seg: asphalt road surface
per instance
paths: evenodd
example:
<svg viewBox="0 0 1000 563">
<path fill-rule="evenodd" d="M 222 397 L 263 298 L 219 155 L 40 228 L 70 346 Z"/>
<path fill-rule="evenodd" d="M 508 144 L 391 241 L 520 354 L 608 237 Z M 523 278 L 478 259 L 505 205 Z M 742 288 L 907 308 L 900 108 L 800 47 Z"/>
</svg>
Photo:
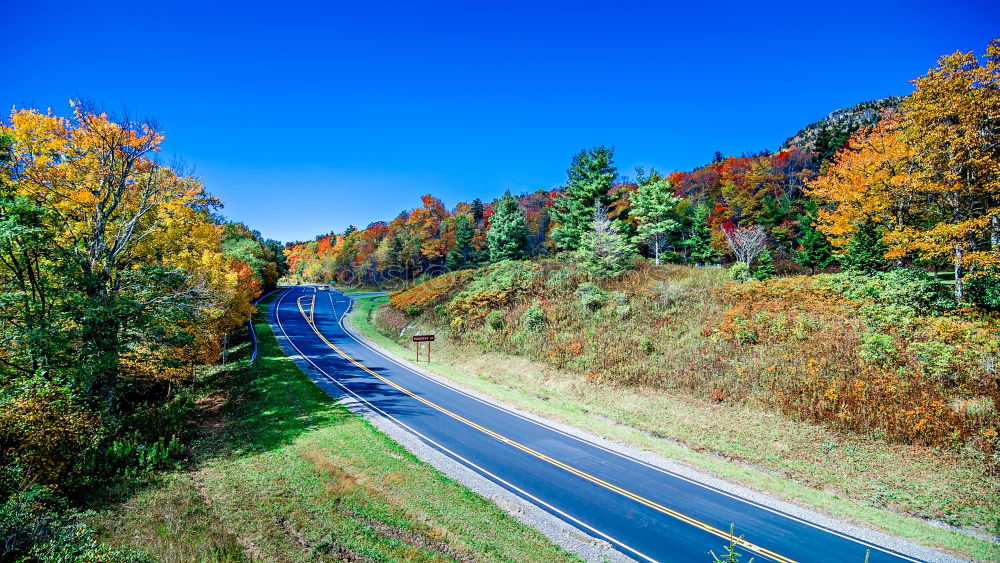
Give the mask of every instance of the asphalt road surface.
<svg viewBox="0 0 1000 563">
<path fill-rule="evenodd" d="M 709 549 L 720 555 L 729 537 L 730 526 L 735 525 L 735 534 L 745 536 L 737 550 L 758 561 L 841 561 L 864 562 L 868 552 L 870 562 L 919 560 L 733 495 L 578 438 L 445 386 L 389 359 L 346 333 L 340 322 L 350 307 L 350 299 L 337 292 L 318 292 L 310 286 L 287 289 L 272 302 L 269 317 L 276 334 L 280 334 L 327 379 L 319 385 L 336 398 L 351 397 L 408 429 L 433 447 L 531 503 L 607 542 L 624 554 L 641 561 L 711 561 Z"/>
</svg>

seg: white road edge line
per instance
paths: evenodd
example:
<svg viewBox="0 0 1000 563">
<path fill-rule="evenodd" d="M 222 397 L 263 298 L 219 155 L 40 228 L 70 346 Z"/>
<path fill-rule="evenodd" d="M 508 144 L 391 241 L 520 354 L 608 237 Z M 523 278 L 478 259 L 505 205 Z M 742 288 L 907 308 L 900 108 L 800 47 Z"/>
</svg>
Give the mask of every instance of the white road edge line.
<svg viewBox="0 0 1000 563">
<path fill-rule="evenodd" d="M 856 543 L 867 548 L 877 550 L 913 563 L 923 563 L 923 561 L 901 552 L 853 536 L 794 515 L 723 490 L 628 455 L 605 446 L 568 433 L 558 428 L 553 427 L 496 404 L 492 404 L 459 388 L 427 376 L 392 358 L 358 338 L 351 330 L 344 326 L 343 321 L 353 307 L 354 300 L 344 295 L 348 300 L 348 308 L 338 317 L 338 324 L 352 339 L 388 361 L 428 381 L 452 390 L 478 402 L 510 414 L 531 423 L 558 433 L 562 435 L 597 448 L 619 457 L 642 465 L 646 467 L 758 508 Z M 332 295 L 328 295 L 332 306 L 333 302 Z"/>
<path fill-rule="evenodd" d="M 417 431 L 379 408 L 351 390 L 327 373 L 301 351 L 287 334 L 280 319 L 280 304 L 290 291 L 279 297 L 274 309 L 275 313 L 274 317 L 285 338 L 296 351 L 320 373 L 369 408 L 403 428 L 452 457 L 497 482 L 504 485 L 507 489 L 518 494 L 559 514 L 565 518 L 591 531 L 610 542 L 619 546 L 650 562 L 656 563 L 656 560 L 631 547 L 609 535 L 587 524 L 510 483 Z"/>
</svg>

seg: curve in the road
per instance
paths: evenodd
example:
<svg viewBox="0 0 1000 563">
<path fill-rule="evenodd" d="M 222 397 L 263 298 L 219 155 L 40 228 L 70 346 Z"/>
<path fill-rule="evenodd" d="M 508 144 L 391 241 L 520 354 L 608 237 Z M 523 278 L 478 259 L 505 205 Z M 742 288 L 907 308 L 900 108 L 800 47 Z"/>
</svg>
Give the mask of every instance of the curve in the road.
<svg viewBox="0 0 1000 563">
<path fill-rule="evenodd" d="M 439 450 L 524 498 L 610 542 L 627 555 L 647 560 L 705 560 L 710 550 L 731 539 L 729 528 L 732 523 L 752 532 L 753 542 L 737 536 L 736 544 L 760 558 L 783 563 L 812 560 L 879 561 L 920 561 L 902 553 L 722 491 L 481 401 L 459 390 L 426 377 L 386 357 L 348 333 L 341 323 L 352 302 L 335 293 L 329 293 L 329 311 L 311 288 L 295 288 L 285 292 L 272 303 L 271 318 L 291 346 L 336 388 L 320 385 L 333 396 L 347 394 L 410 431 Z M 294 305 L 284 299 L 298 292 Z"/>
</svg>

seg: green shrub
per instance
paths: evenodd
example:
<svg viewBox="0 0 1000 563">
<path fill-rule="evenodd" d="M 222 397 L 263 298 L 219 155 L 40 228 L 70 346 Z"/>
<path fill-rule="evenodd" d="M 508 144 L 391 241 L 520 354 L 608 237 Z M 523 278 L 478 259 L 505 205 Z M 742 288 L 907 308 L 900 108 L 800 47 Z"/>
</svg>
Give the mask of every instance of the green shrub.
<svg viewBox="0 0 1000 563">
<path fill-rule="evenodd" d="M 735 337 L 738 343 L 750 345 L 758 343 L 758 335 L 756 330 L 748 327 L 749 328 L 739 328 L 735 333 Z"/>
<path fill-rule="evenodd" d="M 411 316 L 415 316 L 419 314 L 420 313 L 420 309 L 418 306 L 414 305 L 409 305 L 406 310 L 407 314 Z"/>
<path fill-rule="evenodd" d="M 0 508 L 0 561 L 77 561 L 119 563 L 136 563 L 154 560 L 150 557 L 134 550 L 113 548 L 97 543 L 95 531 L 83 523 L 62 498 L 54 495 L 47 489 L 36 485 L 8 496 Z"/>
<path fill-rule="evenodd" d="M 568 266 L 549 273 L 545 281 L 546 288 L 550 290 L 563 291 L 568 291 L 572 289 L 572 282 L 576 275 L 576 267 Z"/>
<path fill-rule="evenodd" d="M 610 294 L 611 301 L 616 305 L 615 311 L 618 317 L 622 319 L 628 318 L 631 313 L 631 307 L 628 295 L 623 292 L 615 291 Z"/>
<path fill-rule="evenodd" d="M 500 330 L 504 328 L 505 324 L 505 314 L 501 311 L 492 311 L 485 317 L 486 324 L 491 328 L 495 330 Z"/>
<path fill-rule="evenodd" d="M 755 279 L 762 281 L 769 279 L 775 276 L 777 272 L 773 259 L 769 250 L 765 249 L 760 254 L 757 259 L 757 266 L 753 275 Z"/>
<path fill-rule="evenodd" d="M 527 261 L 519 261 L 507 260 L 477 270 L 472 280 L 460 295 L 473 294 L 498 291 L 509 292 L 525 289 L 540 275 L 541 271 L 537 265 Z"/>
<path fill-rule="evenodd" d="M 576 293 L 578 302 L 580 306 L 584 311 L 591 312 L 595 311 L 603 307 L 606 303 L 608 299 L 608 294 L 598 286 L 590 282 L 585 282 L 579 285 Z"/>
<path fill-rule="evenodd" d="M 953 371 L 952 366 L 956 359 L 956 349 L 952 345 L 942 342 L 928 341 L 930 342 L 912 342 L 908 348 L 913 352 L 925 375 L 937 380 L 943 381 L 949 378 Z"/>
<path fill-rule="evenodd" d="M 729 274 L 732 280 L 736 282 L 741 283 L 748 281 L 752 278 L 752 273 L 748 264 L 741 262 L 735 262 L 729 269 Z"/>
<path fill-rule="evenodd" d="M 545 325 L 546 321 L 544 313 L 540 307 L 536 304 L 533 304 L 526 309 L 520 318 L 520 322 L 523 327 L 527 329 L 535 329 L 543 327 Z"/>
<path fill-rule="evenodd" d="M 475 278 L 450 302 L 450 309 L 452 313 L 480 319 L 489 311 L 508 305 L 514 294 L 531 286 L 541 273 L 541 268 L 534 263 L 522 261 L 504 261 L 475 271 Z"/>
<path fill-rule="evenodd" d="M 119 438 L 113 441 L 102 451 L 94 457 L 94 472 L 102 472 L 107 475 L 127 478 L 131 478 L 145 474 L 155 470 L 173 467 L 183 452 L 183 444 L 174 436 L 168 440 L 162 437 L 154 442 L 145 443 L 136 432 L 133 436 Z"/>
<path fill-rule="evenodd" d="M 985 309 L 992 310 L 1000 310 L 1000 274 L 987 274 L 971 277 L 965 283 L 965 288 L 966 298 L 971 302 Z"/>
<path fill-rule="evenodd" d="M 891 304 L 870 303 L 860 307 L 859 312 L 867 327 L 874 330 L 880 330 L 889 327 L 906 327 L 912 324 L 916 316 L 916 311 L 911 307 L 903 305 Z"/>
<path fill-rule="evenodd" d="M 884 366 L 896 360 L 897 356 L 897 351 L 891 335 L 873 332 L 866 332 L 861 336 L 862 344 L 861 349 L 859 353 L 862 358 L 873 365 L 880 366 Z"/>
<path fill-rule="evenodd" d="M 953 303 L 950 289 L 934 276 L 923 270 L 907 269 L 896 269 L 886 272 L 865 273 L 849 272 L 819 276 L 820 283 L 826 284 L 842 293 L 847 298 L 857 301 L 909 307 L 921 314 L 932 310 L 952 307 Z"/>
</svg>

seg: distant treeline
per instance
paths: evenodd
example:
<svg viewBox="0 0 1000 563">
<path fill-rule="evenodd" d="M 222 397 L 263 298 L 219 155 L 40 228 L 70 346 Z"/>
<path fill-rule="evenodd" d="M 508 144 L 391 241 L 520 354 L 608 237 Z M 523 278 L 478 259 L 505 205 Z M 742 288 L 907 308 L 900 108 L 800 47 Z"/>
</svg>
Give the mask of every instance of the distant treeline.
<svg viewBox="0 0 1000 563">
<path fill-rule="evenodd" d="M 834 266 L 869 272 L 907 266 L 953 269 L 956 298 L 1000 303 L 994 277 L 1000 260 L 1000 159 L 995 118 L 1000 112 L 1000 42 L 994 40 L 981 60 L 973 53 L 956 53 L 942 58 L 928 74 L 916 80 L 917 89 L 911 96 L 861 104 L 804 129 L 776 154 L 769 151 L 735 157 L 717 153 L 711 162 L 694 170 L 663 175 L 638 169 L 633 179 L 623 179 L 614 163 L 614 149 L 602 146 L 582 151 L 572 158 L 565 187 L 486 202 L 477 199 L 448 209 L 440 199 L 425 194 L 421 206 L 390 220 L 285 246 L 292 276 L 298 280 L 374 283 L 438 273 L 502 260 L 578 251 L 589 245 L 670 262 L 708 264 L 733 261 L 744 262 L 749 270 L 780 273 L 811 272 Z"/>
</svg>

